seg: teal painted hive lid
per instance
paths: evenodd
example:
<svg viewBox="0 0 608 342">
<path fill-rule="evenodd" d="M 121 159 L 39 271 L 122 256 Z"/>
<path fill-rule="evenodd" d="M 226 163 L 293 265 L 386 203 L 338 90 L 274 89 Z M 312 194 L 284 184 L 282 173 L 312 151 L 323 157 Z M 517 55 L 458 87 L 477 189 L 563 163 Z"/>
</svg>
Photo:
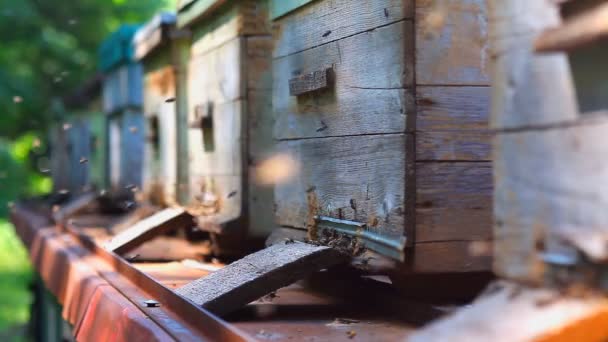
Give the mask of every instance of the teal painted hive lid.
<svg viewBox="0 0 608 342">
<path fill-rule="evenodd" d="M 133 39 L 134 53 L 135 59 L 140 60 L 144 58 L 170 38 L 170 30 L 174 27 L 176 20 L 176 14 L 168 12 L 163 12 L 158 14 L 151 20 L 137 31 Z"/>
<path fill-rule="evenodd" d="M 195 21 L 207 16 L 224 4 L 228 3 L 228 0 L 178 0 L 178 5 L 177 26 L 180 28 L 186 27 Z"/>
<path fill-rule="evenodd" d="M 132 44 L 132 40 L 140 25 L 123 25 L 108 37 L 102 44 L 99 51 L 99 67 L 101 71 L 106 72 L 111 70 L 118 66 L 130 63 L 134 60 L 134 50 Z"/>
</svg>

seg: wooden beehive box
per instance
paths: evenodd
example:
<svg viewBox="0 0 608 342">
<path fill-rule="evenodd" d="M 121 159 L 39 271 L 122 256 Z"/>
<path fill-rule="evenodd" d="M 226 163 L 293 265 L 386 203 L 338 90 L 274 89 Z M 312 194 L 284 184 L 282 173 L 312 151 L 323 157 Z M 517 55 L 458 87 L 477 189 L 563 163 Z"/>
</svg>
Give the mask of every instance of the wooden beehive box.
<svg viewBox="0 0 608 342">
<path fill-rule="evenodd" d="M 362 243 L 375 252 L 402 261 L 397 267 L 405 273 L 444 273 L 486 271 L 490 269 L 490 259 L 469 254 L 470 242 L 491 240 L 492 186 L 489 135 L 486 129 L 489 98 L 486 40 L 486 11 L 482 0 L 445 1 L 444 22 L 437 26 L 429 17 L 434 1 L 392 0 L 272 0 L 271 7 L 274 31 L 273 68 L 273 92 L 274 134 L 279 150 L 292 156 L 300 166 L 300 172 L 292 181 L 278 185 L 275 190 L 276 217 L 284 235 L 300 236 L 307 230 L 309 237 L 323 240 L 323 232 L 327 230 L 358 237 Z"/>
<path fill-rule="evenodd" d="M 132 40 L 138 26 L 126 25 L 120 28 L 104 41 L 100 50 L 100 68 L 104 74 L 103 89 L 103 110 L 108 116 L 108 137 L 109 141 L 108 158 L 109 185 L 112 192 L 128 194 L 136 187 L 141 188 L 143 168 L 143 144 L 144 120 L 141 112 L 142 98 L 142 66 L 135 62 L 133 56 Z"/>
<path fill-rule="evenodd" d="M 89 130 L 88 125 L 85 119 L 81 117 L 73 115 L 51 129 L 51 163 L 50 167 L 53 183 L 53 188 L 55 192 L 67 195 L 68 194 L 76 195 L 85 190 L 89 180 L 89 173 L 88 166 L 84 160 L 88 162 L 89 154 Z"/>
<path fill-rule="evenodd" d="M 105 161 L 106 151 L 106 117 L 102 110 L 101 99 L 101 87 L 102 79 L 101 75 L 96 75 L 87 81 L 74 91 L 63 99 L 64 106 L 77 120 L 78 123 L 75 129 L 83 129 L 87 132 L 72 132 L 73 140 L 72 144 L 79 144 L 76 153 L 83 154 L 77 161 L 79 165 L 71 165 L 78 173 L 86 172 L 85 189 L 90 187 L 92 189 L 103 190 L 106 186 L 106 165 Z M 74 123 L 68 122 L 68 132 L 72 129 Z M 79 137 L 88 141 L 77 141 Z"/>
<path fill-rule="evenodd" d="M 170 36 L 174 28 L 176 19 L 174 14 L 168 13 L 160 13 L 138 31 L 134 38 L 135 57 L 144 67 L 143 96 L 143 111 L 145 119 L 145 131 L 142 196 L 144 200 L 160 205 L 171 205 L 176 203 L 177 174 L 176 105 L 175 101 L 176 93 L 174 62 L 175 55 L 173 51 L 175 47 Z"/>
<path fill-rule="evenodd" d="M 178 6 L 178 29 L 190 31 L 191 41 L 188 47 L 187 76 L 185 81 L 186 110 L 182 129 L 187 132 L 187 150 L 180 152 L 180 158 L 188 159 L 181 164 L 187 167 L 187 195 L 182 201 L 192 214 L 196 216 L 201 229 L 217 233 L 247 232 L 250 237 L 264 237 L 273 228 L 272 209 L 272 188 L 255 185 L 250 169 L 270 152 L 272 141 L 270 117 L 271 81 L 270 59 L 271 41 L 269 32 L 266 1 L 245 0 L 241 1 L 199 1 L 182 1 Z"/>
<path fill-rule="evenodd" d="M 70 177 L 69 148 L 68 150 L 69 142 L 68 135 L 64 128 L 64 124 L 61 122 L 52 126 L 49 131 L 50 150 L 51 156 L 50 167 L 50 171 L 53 184 L 53 192 L 55 193 L 64 192 L 70 188 Z"/>
</svg>

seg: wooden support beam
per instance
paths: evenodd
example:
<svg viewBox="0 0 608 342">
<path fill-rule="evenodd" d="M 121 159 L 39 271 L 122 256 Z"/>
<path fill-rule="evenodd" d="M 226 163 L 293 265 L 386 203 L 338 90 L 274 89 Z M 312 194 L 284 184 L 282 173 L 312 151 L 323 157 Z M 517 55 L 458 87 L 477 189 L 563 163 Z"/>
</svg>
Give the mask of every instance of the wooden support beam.
<svg viewBox="0 0 608 342">
<path fill-rule="evenodd" d="M 534 46 L 536 52 L 546 52 L 571 51 L 577 48 L 590 45 L 604 39 L 608 39 L 608 4 L 602 4 L 584 13 L 577 15 L 566 21 L 563 25 L 545 30 L 536 40 Z"/>
<path fill-rule="evenodd" d="M 120 254 L 127 252 L 135 248 L 157 236 L 180 228 L 183 228 L 192 223 L 192 218 L 183 208 L 167 208 L 140 221 L 128 229 L 125 230 L 116 235 L 105 244 L 104 248 L 115 253 Z"/>
<path fill-rule="evenodd" d="M 74 200 L 70 201 L 64 206 L 52 214 L 55 223 L 61 225 L 65 224 L 68 219 L 81 212 L 88 207 L 97 200 L 98 196 L 95 192 L 87 192 L 76 197 Z"/>
<path fill-rule="evenodd" d="M 273 245 L 243 258 L 207 276 L 194 281 L 180 288 L 176 292 L 192 302 L 209 310 L 218 315 L 226 315 L 267 294 L 303 278 L 312 273 L 338 264 L 347 261 L 347 257 L 335 249 L 298 242 L 287 242 Z"/>
<path fill-rule="evenodd" d="M 471 342 L 492 341 L 496 342 L 529 341 L 555 342 L 562 341 L 606 341 L 608 337 L 608 298 L 591 294 L 580 296 L 569 295 L 554 290 L 529 288 L 506 282 L 493 283 L 472 305 L 458 311 L 444 319 L 435 322 L 410 336 L 407 341 L 411 342 L 434 341 Z"/>
</svg>

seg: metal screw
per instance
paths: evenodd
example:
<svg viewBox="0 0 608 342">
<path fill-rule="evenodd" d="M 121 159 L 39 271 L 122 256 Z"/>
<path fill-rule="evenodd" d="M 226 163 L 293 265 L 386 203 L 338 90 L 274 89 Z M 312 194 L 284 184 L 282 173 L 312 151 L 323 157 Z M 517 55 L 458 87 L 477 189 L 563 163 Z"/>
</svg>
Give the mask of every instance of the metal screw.
<svg viewBox="0 0 608 342">
<path fill-rule="evenodd" d="M 160 307 L 160 303 L 157 301 L 150 299 L 145 301 L 144 302 L 145 306 L 148 307 Z"/>
</svg>

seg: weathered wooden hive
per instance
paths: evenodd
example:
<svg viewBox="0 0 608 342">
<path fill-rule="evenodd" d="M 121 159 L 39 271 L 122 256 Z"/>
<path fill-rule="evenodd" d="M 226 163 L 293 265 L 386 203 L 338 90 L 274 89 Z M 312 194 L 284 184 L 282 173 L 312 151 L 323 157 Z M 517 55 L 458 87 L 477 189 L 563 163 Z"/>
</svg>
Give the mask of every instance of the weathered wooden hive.
<svg viewBox="0 0 608 342">
<path fill-rule="evenodd" d="M 60 127 L 69 134 L 73 153 L 70 164 L 71 170 L 80 175 L 75 181 L 82 190 L 96 189 L 103 190 L 106 186 L 105 160 L 106 152 L 106 119 L 101 107 L 101 75 L 95 75 L 63 100 L 66 109 L 73 118 Z"/>
<path fill-rule="evenodd" d="M 67 134 L 63 128 L 63 123 L 59 123 L 52 126 L 49 130 L 49 136 L 51 156 L 50 167 L 50 171 L 53 184 L 53 192 L 56 193 L 63 192 L 70 187 L 70 169 L 68 147 L 69 146 Z"/>
<path fill-rule="evenodd" d="M 145 120 L 142 199 L 158 205 L 170 205 L 176 203 L 177 176 L 177 142 L 176 131 L 177 123 L 176 110 L 175 69 L 176 59 L 175 47 L 170 36 L 173 31 L 176 19 L 173 13 L 160 13 L 138 31 L 134 38 L 135 57 L 143 66 L 144 71 L 143 92 L 143 112 Z"/>
<path fill-rule="evenodd" d="M 133 25 L 123 25 L 102 43 L 100 50 L 100 68 L 105 76 L 103 84 L 103 110 L 108 116 L 108 173 L 110 190 L 114 193 L 130 195 L 133 189 L 141 187 L 143 164 L 143 140 L 142 135 L 144 131 L 143 117 L 141 112 L 142 98 L 142 66 L 135 62 L 133 56 L 132 39 L 138 27 Z"/>
<path fill-rule="evenodd" d="M 399 274 L 420 273 L 432 274 L 489 271 L 491 265 L 489 256 L 480 257 L 470 253 L 471 242 L 492 240 L 492 176 L 487 118 L 489 103 L 488 53 L 486 49 L 486 12 L 484 0 L 447 1 L 442 13 L 431 13 L 434 1 L 348 0 L 318 1 L 272 0 L 271 7 L 274 32 L 273 65 L 273 87 L 274 137 L 280 152 L 292 156 L 300 166 L 299 173 L 290 181 L 275 187 L 276 217 L 281 228 L 275 235 L 325 240 L 335 232 L 356 239 L 369 249 L 381 255 L 404 262 L 398 264 Z M 438 15 L 442 22 L 436 25 Z"/>
<path fill-rule="evenodd" d="M 271 40 L 269 32 L 266 1 L 195 1 L 180 1 L 177 28 L 189 32 L 191 38 L 184 48 L 186 52 L 182 57 L 187 70 L 186 78 L 178 79 L 178 105 L 179 119 L 178 136 L 188 137 L 186 141 L 180 140 L 179 167 L 179 192 L 184 194 L 180 201 L 197 220 L 201 229 L 219 235 L 246 235 L 250 238 L 264 238 L 273 227 L 272 212 L 272 188 L 260 186 L 253 182 L 250 170 L 256 163 L 269 154 L 272 143 L 270 116 L 271 83 L 270 60 Z"/>
</svg>

